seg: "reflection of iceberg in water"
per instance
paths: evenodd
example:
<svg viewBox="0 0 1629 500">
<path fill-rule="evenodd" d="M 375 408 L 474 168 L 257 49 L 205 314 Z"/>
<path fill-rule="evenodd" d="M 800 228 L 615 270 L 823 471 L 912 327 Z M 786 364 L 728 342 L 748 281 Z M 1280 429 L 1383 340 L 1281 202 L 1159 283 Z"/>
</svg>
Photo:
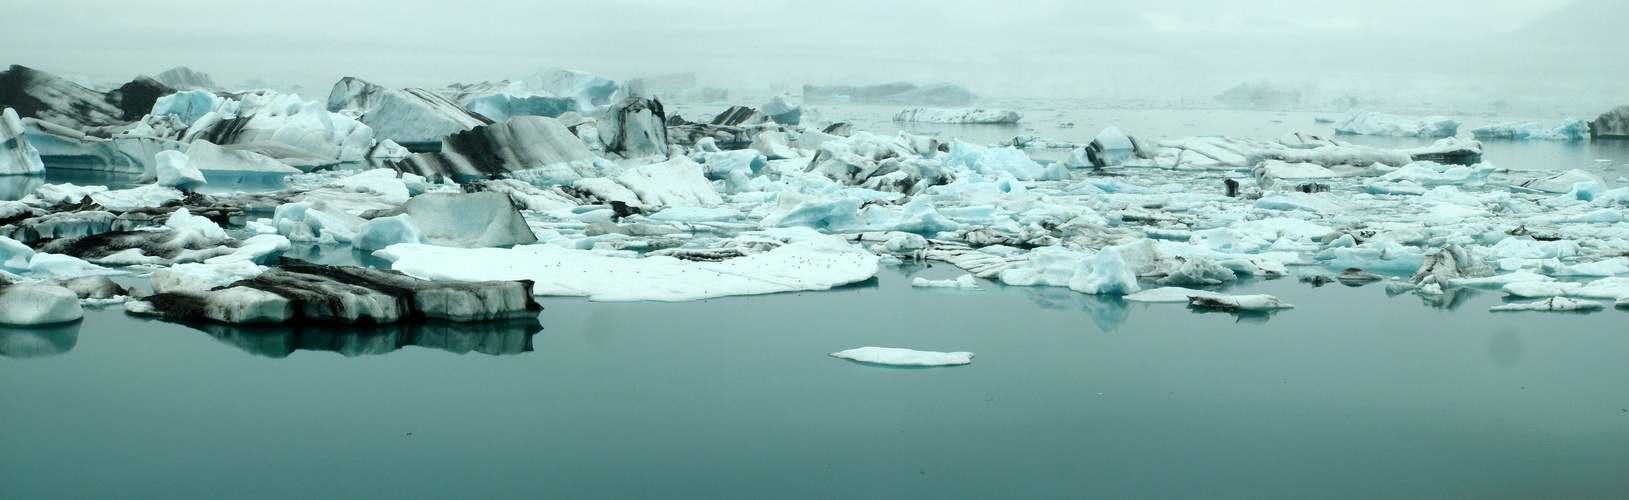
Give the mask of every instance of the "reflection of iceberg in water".
<svg viewBox="0 0 1629 500">
<path fill-rule="evenodd" d="M 1272 316 L 1277 314 L 1281 310 L 1268 310 L 1264 311 L 1248 310 L 1225 310 L 1189 305 L 1187 309 L 1196 314 L 1226 314 L 1234 316 L 1236 323 L 1255 324 L 1263 324 L 1270 320 Z"/>
<path fill-rule="evenodd" d="M 12 201 L 19 200 L 30 194 L 36 189 L 45 183 L 44 177 L 39 175 L 19 176 L 0 176 L 0 201 Z"/>
<path fill-rule="evenodd" d="M 1452 311 L 1458 309 L 1483 292 L 1478 290 L 1461 287 L 1447 290 L 1441 295 L 1419 294 L 1423 304 L 1430 307 Z"/>
<path fill-rule="evenodd" d="M 33 358 L 53 356 L 65 353 L 73 348 L 76 344 L 82 320 L 41 326 L 24 327 L 0 325 L 0 356 L 15 358 Z"/>
<path fill-rule="evenodd" d="M 1015 292 L 1021 294 L 1042 308 L 1053 309 L 1078 309 L 1089 314 L 1098 328 L 1104 332 L 1115 332 L 1128 319 L 1130 312 L 1126 302 L 1119 296 L 1086 294 L 1059 287 L 1002 286 L 1001 290 L 1011 293 Z"/>
<path fill-rule="evenodd" d="M 188 323 L 187 326 L 200 330 L 226 343 L 253 354 L 276 358 L 285 358 L 297 350 L 330 351 L 349 357 L 390 353 L 409 345 L 443 350 L 457 354 L 475 352 L 491 355 L 509 355 L 532 351 L 532 337 L 543 329 L 536 317 L 519 319 L 464 323 L 440 321 L 413 321 L 389 324 L 238 325 L 210 322 Z"/>
</svg>

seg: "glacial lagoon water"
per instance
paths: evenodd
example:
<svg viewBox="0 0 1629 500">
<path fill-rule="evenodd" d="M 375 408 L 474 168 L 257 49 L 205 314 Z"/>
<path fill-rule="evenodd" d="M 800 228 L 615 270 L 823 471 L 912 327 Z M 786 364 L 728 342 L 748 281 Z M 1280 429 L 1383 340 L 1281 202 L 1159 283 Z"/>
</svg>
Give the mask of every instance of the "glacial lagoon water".
<svg viewBox="0 0 1629 500">
<path fill-rule="evenodd" d="M 117 308 L 90 313 L 77 327 L 48 332 L 5 331 L 0 345 L 15 346 L 27 334 L 37 357 L 0 359 L 0 498 L 27 498 L 1611 498 L 1629 492 L 1629 340 L 1620 310 L 1592 314 L 1488 313 L 1501 294 L 1466 291 L 1429 304 L 1413 294 L 1388 297 L 1382 285 L 1311 287 L 1292 278 L 1242 283 L 1234 293 L 1274 293 L 1297 307 L 1268 317 L 1197 312 L 1175 304 L 1134 304 L 1052 288 L 1005 287 L 982 281 L 983 291 L 913 290 L 910 277 L 947 278 L 960 272 L 944 265 L 887 269 L 873 280 L 829 292 L 727 298 L 691 303 L 602 303 L 547 297 L 539 320 L 466 331 L 401 331 L 197 328 L 128 317 Z M 977 352 L 972 365 L 927 369 L 884 368 L 827 357 L 827 353 L 869 345 Z M 413 334 L 430 347 L 397 345 Z"/>
</svg>

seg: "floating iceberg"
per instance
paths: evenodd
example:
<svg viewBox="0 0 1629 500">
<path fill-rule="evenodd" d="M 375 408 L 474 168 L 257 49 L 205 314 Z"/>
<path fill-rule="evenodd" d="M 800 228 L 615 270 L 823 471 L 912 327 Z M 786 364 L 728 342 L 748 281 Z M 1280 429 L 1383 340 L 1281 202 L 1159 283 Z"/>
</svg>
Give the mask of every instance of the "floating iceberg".
<svg viewBox="0 0 1629 500">
<path fill-rule="evenodd" d="M 447 178 L 459 182 L 488 178 L 497 175 L 508 175 L 540 185 L 561 184 L 585 177 L 599 177 L 616 167 L 609 162 L 598 158 L 558 120 L 545 117 L 521 116 L 502 123 L 482 126 L 443 137 L 441 151 L 416 154 L 404 160 L 386 162 L 387 166 L 398 171 L 433 178 Z"/>
<path fill-rule="evenodd" d="M 83 314 L 78 295 L 73 291 L 61 286 L 41 283 L 12 283 L 0 276 L 0 325 L 41 325 L 66 322 L 81 319 Z"/>
<path fill-rule="evenodd" d="M 327 102 L 326 110 L 337 113 L 346 110 L 359 114 L 358 120 L 372 128 L 377 139 L 388 139 L 411 149 L 433 147 L 445 136 L 490 123 L 487 119 L 474 114 L 458 103 L 429 90 L 414 88 L 399 90 L 389 89 L 351 77 L 346 77 L 334 85 Z"/>
<path fill-rule="evenodd" d="M 1473 129 L 1472 134 L 1478 139 L 1544 140 L 1588 140 L 1590 136 L 1588 123 L 1580 119 L 1568 117 L 1562 125 L 1552 128 L 1545 128 L 1534 122 L 1503 122 L 1486 125 Z"/>
<path fill-rule="evenodd" d="M 922 351 L 898 348 L 863 347 L 831 353 L 830 356 L 865 363 L 895 366 L 949 366 L 970 364 L 974 353 L 968 352 L 944 352 Z"/>
<path fill-rule="evenodd" d="M 538 240 L 508 195 L 494 192 L 476 193 L 429 193 L 414 197 L 399 209 L 378 215 L 383 218 L 403 214 L 411 216 L 411 223 L 433 244 L 469 248 L 533 244 Z M 397 239 L 409 237 L 410 230 L 397 224 Z"/>
<path fill-rule="evenodd" d="M 208 183 L 200 170 L 190 164 L 190 159 L 186 154 L 176 151 L 165 151 L 156 155 L 156 168 L 157 185 L 173 187 L 185 191 L 195 191 Z"/>
<path fill-rule="evenodd" d="M 1571 311 L 1576 312 L 1601 310 L 1605 307 L 1600 302 L 1578 300 L 1561 297 L 1550 297 L 1552 298 L 1530 303 L 1514 303 L 1491 307 L 1490 311 L 1496 312 L 1517 311 Z"/>
<path fill-rule="evenodd" d="M 930 280 L 923 278 L 915 278 L 911 284 L 913 287 L 924 288 L 947 288 L 967 290 L 978 290 L 980 289 L 973 275 L 969 274 L 964 274 L 954 279 L 944 280 Z"/>
<path fill-rule="evenodd" d="M 374 253 L 392 263 L 392 268 L 414 276 L 440 281 L 461 281 L 499 279 L 531 279 L 536 295 L 584 296 L 597 301 L 685 301 L 736 295 L 751 295 L 794 291 L 821 290 L 869 279 L 878 271 L 878 257 L 848 245 L 843 239 L 804 230 L 772 230 L 761 233 L 769 250 L 715 262 L 696 262 L 661 256 L 637 258 L 603 256 L 590 251 L 565 249 L 548 245 L 523 245 L 508 249 L 457 249 L 438 246 L 399 244 Z"/>
<path fill-rule="evenodd" d="M 1198 308 L 1231 311 L 1270 311 L 1295 307 L 1271 295 L 1257 294 L 1255 295 L 1197 295 L 1190 297 L 1190 305 Z"/>
<path fill-rule="evenodd" d="M 941 124 L 1004 124 L 1017 123 L 1023 116 L 1013 110 L 973 108 L 947 109 L 925 108 L 914 108 L 901 111 L 893 117 L 893 121 L 900 122 L 932 123 Z"/>
<path fill-rule="evenodd" d="M 803 100 L 807 103 L 856 103 L 940 106 L 965 106 L 973 103 L 978 97 L 964 88 L 948 83 L 938 83 L 922 86 L 901 82 L 868 86 L 821 86 L 804 84 L 802 94 Z"/>
<path fill-rule="evenodd" d="M 104 93 L 92 90 L 51 74 L 18 65 L 12 65 L 8 70 L 0 73 L 0 107 L 14 108 L 20 117 L 35 118 L 74 130 L 105 138 L 120 128 L 139 119 L 148 112 L 159 97 L 176 91 L 147 77 L 140 77 L 114 90 Z"/>
<path fill-rule="evenodd" d="M 152 76 L 153 79 L 167 86 L 181 90 L 216 90 L 220 88 L 207 73 L 197 72 L 185 66 L 181 66 L 167 70 Z"/>
<path fill-rule="evenodd" d="M 1354 109 L 1349 111 L 1336 122 L 1335 131 L 1340 134 L 1421 137 L 1448 137 L 1457 134 L 1459 123 L 1446 117 L 1438 116 L 1427 117 L 1417 120 L 1411 120 L 1380 113 Z"/>
<path fill-rule="evenodd" d="M 1629 105 L 1624 105 L 1610 110 L 1588 124 L 1590 137 L 1594 139 L 1601 138 L 1629 138 Z"/>
<path fill-rule="evenodd" d="M 181 291 L 158 293 L 124 305 L 133 314 L 151 315 L 174 321 L 205 320 L 233 323 L 280 323 L 292 320 L 347 323 L 362 321 L 388 323 L 423 318 L 463 322 L 535 317 L 542 308 L 532 299 L 526 282 L 506 281 L 435 283 L 391 272 L 355 267 L 324 266 L 285 258 L 279 266 L 228 287 L 205 291 Z"/>
<path fill-rule="evenodd" d="M 4 108 L 0 113 L 0 176 L 11 175 L 32 175 L 44 173 L 44 167 L 38 151 L 26 139 L 24 126 L 13 108 Z"/>
<path fill-rule="evenodd" d="M 668 152 L 668 140 L 666 128 L 667 117 L 660 102 L 631 96 L 618 102 L 598 120 L 596 127 L 606 152 L 618 154 L 625 158 L 637 158 L 655 155 L 666 156 Z"/>
</svg>

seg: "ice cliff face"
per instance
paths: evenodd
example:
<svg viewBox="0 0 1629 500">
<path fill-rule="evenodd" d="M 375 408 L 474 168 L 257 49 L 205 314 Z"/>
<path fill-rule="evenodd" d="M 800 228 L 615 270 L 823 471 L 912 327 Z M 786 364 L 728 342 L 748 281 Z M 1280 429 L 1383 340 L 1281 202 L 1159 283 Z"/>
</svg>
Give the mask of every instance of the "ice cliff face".
<svg viewBox="0 0 1629 500">
<path fill-rule="evenodd" d="M 1629 105 L 1615 108 L 1599 116 L 1596 120 L 1589 122 L 1589 133 L 1591 138 L 1629 138 Z"/>
</svg>

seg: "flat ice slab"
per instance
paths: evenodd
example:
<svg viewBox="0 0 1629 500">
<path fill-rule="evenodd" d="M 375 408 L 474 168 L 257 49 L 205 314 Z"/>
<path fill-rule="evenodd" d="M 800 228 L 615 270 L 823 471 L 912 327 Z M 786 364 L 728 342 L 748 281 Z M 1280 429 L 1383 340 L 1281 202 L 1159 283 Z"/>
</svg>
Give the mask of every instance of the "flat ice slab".
<svg viewBox="0 0 1629 500">
<path fill-rule="evenodd" d="M 590 251 L 567 249 L 549 245 L 523 245 L 508 249 L 491 248 L 463 249 L 414 244 L 397 244 L 374 253 L 392 262 L 392 268 L 412 276 L 439 281 L 533 280 L 535 295 L 584 296 L 596 301 L 685 301 L 730 296 L 827 289 L 872 278 L 878 272 L 878 257 L 849 245 L 839 237 L 822 235 L 805 228 L 769 231 L 764 234 L 787 236 L 787 243 L 766 252 L 714 262 L 697 262 L 662 256 L 637 258 L 608 256 Z"/>
<path fill-rule="evenodd" d="M 900 348 L 867 347 L 846 350 L 829 354 L 834 357 L 867 363 L 896 366 L 949 366 L 970 364 L 974 353 L 970 352 L 946 352 L 920 351 Z"/>
<path fill-rule="evenodd" d="M 1517 311 L 1593 311 L 1605 308 L 1601 303 L 1592 301 L 1571 299 L 1563 297 L 1553 297 L 1548 299 L 1527 303 L 1515 303 L 1491 307 L 1490 311 L 1496 312 Z"/>
</svg>

